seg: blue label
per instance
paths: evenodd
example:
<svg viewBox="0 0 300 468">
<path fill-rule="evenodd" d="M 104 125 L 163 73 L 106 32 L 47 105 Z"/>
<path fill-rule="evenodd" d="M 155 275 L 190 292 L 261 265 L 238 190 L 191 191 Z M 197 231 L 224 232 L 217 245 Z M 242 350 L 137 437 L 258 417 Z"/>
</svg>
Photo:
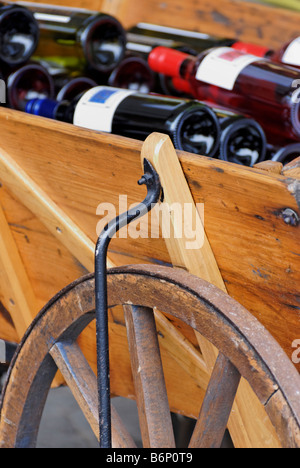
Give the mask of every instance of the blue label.
<svg viewBox="0 0 300 468">
<path fill-rule="evenodd" d="M 103 89 L 99 91 L 88 101 L 91 102 L 104 104 L 110 97 L 118 92 L 118 91 L 115 90 Z"/>
</svg>

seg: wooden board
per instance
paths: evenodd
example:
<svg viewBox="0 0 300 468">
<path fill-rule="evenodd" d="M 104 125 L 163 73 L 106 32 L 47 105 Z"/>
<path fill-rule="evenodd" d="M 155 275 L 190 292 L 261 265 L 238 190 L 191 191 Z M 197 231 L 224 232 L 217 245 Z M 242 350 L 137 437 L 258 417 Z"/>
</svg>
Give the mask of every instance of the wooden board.
<svg viewBox="0 0 300 468">
<path fill-rule="evenodd" d="M 132 0 L 64 0 L 63 4 L 69 6 L 87 8 L 110 13 L 118 17 L 126 28 L 141 22 L 151 22 L 168 26 L 179 27 L 224 37 L 234 37 L 266 46 L 277 48 L 291 39 L 299 36 L 299 13 L 297 12 L 277 7 L 244 1 L 236 0 L 184 0 L 167 0 L 163 2 L 159 0 L 141 0 L 132 4 Z M 61 5 L 60 0 L 48 0 L 47 3 Z"/>
<path fill-rule="evenodd" d="M 285 224 L 280 214 L 284 208 L 290 208 L 299 213 L 300 206 L 299 195 L 300 184 L 299 180 L 183 153 L 178 153 L 186 177 L 196 203 L 205 203 L 205 228 L 224 281 L 230 295 L 251 311 L 269 330 L 291 358 L 294 351 L 292 344 L 300 335 L 299 317 L 300 303 L 299 290 L 300 270 L 299 227 L 292 227 Z M 140 156 L 142 143 L 29 116 L 14 111 L 0 110 L 0 119 L 3 135 L 2 146 L 59 207 L 74 221 L 94 243 L 97 238 L 96 228 L 100 218 L 96 213 L 99 202 L 112 203 L 118 208 L 120 194 L 128 196 L 128 205 L 139 202 L 144 198 L 144 189 L 136 184 L 141 175 Z M 8 222 L 13 229 L 14 238 L 24 262 L 36 296 L 44 304 L 56 292 L 86 271 L 72 255 L 17 201 L 2 187 L 1 199 Z M 116 239 L 112 240 L 110 256 L 116 264 L 139 263 L 171 263 L 164 239 L 143 239 Z M 142 232 L 147 233 L 146 226 L 141 226 Z"/>
</svg>

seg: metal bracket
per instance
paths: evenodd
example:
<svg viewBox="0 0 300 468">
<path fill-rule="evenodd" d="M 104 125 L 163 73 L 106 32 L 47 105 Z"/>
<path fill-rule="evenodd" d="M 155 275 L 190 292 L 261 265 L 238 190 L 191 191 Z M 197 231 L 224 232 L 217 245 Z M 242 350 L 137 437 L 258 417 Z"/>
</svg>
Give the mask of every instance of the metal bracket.
<svg viewBox="0 0 300 468">
<path fill-rule="evenodd" d="M 111 448 L 111 412 L 110 389 L 109 350 L 107 298 L 107 254 L 110 241 L 119 230 L 150 212 L 160 199 L 162 193 L 162 189 L 158 175 L 149 161 L 144 158 L 144 176 L 139 180 L 138 185 L 147 185 L 147 195 L 144 201 L 135 208 L 119 216 L 108 224 L 104 229 L 100 235 L 97 243 L 95 255 L 95 288 L 96 310 L 97 353 L 97 359 L 99 410 L 99 426 L 100 448 Z"/>
</svg>

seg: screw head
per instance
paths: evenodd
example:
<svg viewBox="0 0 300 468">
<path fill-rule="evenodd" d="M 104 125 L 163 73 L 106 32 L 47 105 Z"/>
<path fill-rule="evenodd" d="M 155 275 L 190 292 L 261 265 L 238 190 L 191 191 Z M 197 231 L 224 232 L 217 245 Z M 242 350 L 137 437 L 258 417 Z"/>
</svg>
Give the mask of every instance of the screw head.
<svg viewBox="0 0 300 468">
<path fill-rule="evenodd" d="M 293 210 L 289 208 L 283 210 L 282 215 L 283 219 L 286 224 L 291 226 L 296 227 L 299 225 L 300 221 L 299 215 Z"/>
</svg>

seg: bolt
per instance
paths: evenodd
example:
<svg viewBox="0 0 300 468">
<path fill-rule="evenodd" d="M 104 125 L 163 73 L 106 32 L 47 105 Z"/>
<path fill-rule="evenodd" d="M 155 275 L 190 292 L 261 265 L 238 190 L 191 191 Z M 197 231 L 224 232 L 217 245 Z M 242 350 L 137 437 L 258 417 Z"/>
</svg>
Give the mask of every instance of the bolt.
<svg viewBox="0 0 300 468">
<path fill-rule="evenodd" d="M 286 224 L 291 226 L 296 227 L 299 225 L 300 221 L 299 215 L 293 210 L 288 208 L 284 210 L 283 209 L 282 215 L 283 219 Z"/>
</svg>

